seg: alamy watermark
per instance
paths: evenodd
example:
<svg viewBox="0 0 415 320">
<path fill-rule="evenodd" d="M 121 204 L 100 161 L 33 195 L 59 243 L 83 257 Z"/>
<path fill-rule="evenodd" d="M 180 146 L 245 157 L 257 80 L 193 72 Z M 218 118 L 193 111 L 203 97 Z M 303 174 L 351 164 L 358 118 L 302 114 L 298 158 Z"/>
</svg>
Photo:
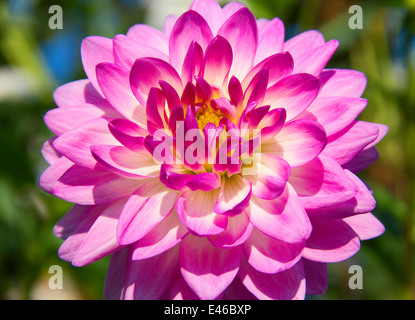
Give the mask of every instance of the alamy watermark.
<svg viewBox="0 0 415 320">
<path fill-rule="evenodd" d="M 52 274 L 52 276 L 50 276 L 48 284 L 50 289 L 53 290 L 62 290 L 63 288 L 63 271 L 61 266 L 57 265 L 51 265 L 48 271 L 49 274 Z"/>
<path fill-rule="evenodd" d="M 49 7 L 48 13 L 51 15 L 48 22 L 48 25 L 50 29 L 55 30 L 57 29 L 62 30 L 63 28 L 63 10 L 61 6 L 57 5 L 53 5 Z"/>
<path fill-rule="evenodd" d="M 351 274 L 351 277 L 349 278 L 348 285 L 351 290 L 355 290 L 357 289 L 362 290 L 363 288 L 363 270 L 361 266 L 357 265 L 353 265 L 349 267 L 348 273 Z"/>
<path fill-rule="evenodd" d="M 348 11 L 350 13 L 348 14 L 353 14 L 349 19 L 348 26 L 349 24 L 349 28 L 353 30 L 358 29 L 363 29 L 363 10 L 361 6 L 357 5 L 351 5 Z"/>
</svg>

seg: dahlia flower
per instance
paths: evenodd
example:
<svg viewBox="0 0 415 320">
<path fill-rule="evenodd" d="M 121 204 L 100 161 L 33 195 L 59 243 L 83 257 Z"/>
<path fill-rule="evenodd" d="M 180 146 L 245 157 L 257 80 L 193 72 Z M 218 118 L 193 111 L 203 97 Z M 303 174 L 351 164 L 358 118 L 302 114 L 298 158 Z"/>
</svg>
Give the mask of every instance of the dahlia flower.
<svg viewBox="0 0 415 320">
<path fill-rule="evenodd" d="M 213 0 L 195 0 L 188 11 L 179 17 L 168 16 L 162 32 L 144 24 L 133 25 L 125 35 L 118 35 L 111 39 L 98 36 L 87 37 L 81 44 L 82 62 L 87 78 L 60 86 L 53 95 L 58 107 L 46 113 L 44 120 L 55 136 L 44 143 L 42 153 L 50 165 L 40 177 L 40 186 L 46 191 L 75 205 L 56 225 L 53 233 L 64 241 L 58 252 L 60 257 L 76 266 L 84 266 L 111 254 L 104 295 L 108 299 L 301 299 L 307 294 L 323 294 L 327 286 L 327 264 L 345 260 L 359 251 L 361 241 L 383 234 L 384 226 L 370 213 L 376 206 L 370 189 L 355 175 L 379 157 L 375 146 L 386 134 L 387 128 L 383 125 L 356 120 L 368 103 L 361 97 L 366 85 L 365 74 L 352 70 L 324 68 L 338 47 L 338 40 L 326 41 L 318 30 L 307 31 L 285 41 L 284 25 L 280 19 L 256 19 L 247 7 L 234 1 L 222 8 Z"/>
</svg>

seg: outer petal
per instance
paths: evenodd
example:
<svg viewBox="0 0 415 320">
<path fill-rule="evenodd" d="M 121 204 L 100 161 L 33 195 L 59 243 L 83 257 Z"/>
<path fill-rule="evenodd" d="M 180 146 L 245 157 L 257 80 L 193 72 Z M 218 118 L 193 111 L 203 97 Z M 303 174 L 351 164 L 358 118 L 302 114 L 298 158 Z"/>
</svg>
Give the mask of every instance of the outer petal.
<svg viewBox="0 0 415 320">
<path fill-rule="evenodd" d="M 128 255 L 129 251 L 129 247 L 126 247 L 113 253 L 110 260 L 107 273 L 105 280 L 104 293 L 104 300 L 119 300 L 123 298 L 123 292 L 125 283 L 125 279 L 126 267 L 129 257 Z"/>
<path fill-rule="evenodd" d="M 98 144 L 119 145 L 118 141 L 113 136 L 109 130 L 108 125 L 108 120 L 103 118 L 96 118 L 98 119 L 91 120 L 76 128 L 65 133 L 56 139 L 53 143 L 54 148 L 70 160 L 77 164 L 91 169 L 95 168 L 97 163 L 90 151 L 90 146 Z"/>
<path fill-rule="evenodd" d="M 179 274 L 166 293 L 166 298 L 169 300 L 200 300 L 199 298 L 188 285 L 183 278 L 181 274 Z"/>
<path fill-rule="evenodd" d="M 42 144 L 41 152 L 44 159 L 51 165 L 60 159 L 62 155 L 54 148 L 52 144 L 56 137 L 54 137 L 45 141 L 43 145 Z"/>
<path fill-rule="evenodd" d="M 228 249 L 223 249 L 215 247 L 205 238 L 197 237 L 189 234 L 181 243 L 180 252 L 180 260 L 181 272 L 184 279 L 192 290 L 202 299 L 212 300 L 219 296 L 232 282 L 237 275 L 242 255 L 242 247 L 236 247 Z"/>
<path fill-rule="evenodd" d="M 124 299 L 129 300 L 156 300 L 160 299 L 178 275 L 179 269 L 179 246 L 175 246 L 175 247 L 163 253 L 151 258 L 137 261 L 129 260 L 127 267 L 126 285 Z"/>
<path fill-rule="evenodd" d="M 376 140 L 379 134 L 379 128 L 375 125 L 367 122 L 359 121 L 355 121 L 345 129 L 330 137 L 328 141 L 327 145 L 322 154 L 336 160 L 341 166 L 351 160 L 367 146 Z"/>
<path fill-rule="evenodd" d="M 213 235 L 219 234 L 225 230 L 228 222 L 228 216 L 215 214 L 213 209 L 215 201 L 217 200 L 219 193 L 218 189 L 211 191 L 186 191 L 177 201 L 177 212 L 181 221 L 191 230 L 200 236 Z"/>
<path fill-rule="evenodd" d="M 266 300 L 301 300 L 305 298 L 306 285 L 305 282 L 305 275 L 302 261 L 300 261 L 294 266 L 292 268 L 285 271 L 274 274 L 267 274 L 261 273 L 250 266 L 248 262 L 243 258 L 238 276 L 245 286 L 245 287 L 259 299 Z"/>
<path fill-rule="evenodd" d="M 176 192 L 167 189 L 156 180 L 158 179 L 149 179 L 143 182 L 139 187 L 129 198 L 124 208 L 121 213 L 117 229 L 117 238 L 119 243 L 127 245 L 139 240 L 148 234 L 152 229 L 169 215 L 173 209 L 177 196 Z"/>
<path fill-rule="evenodd" d="M 325 69 L 319 76 L 322 86 L 318 96 L 319 98 L 326 97 L 340 96 L 347 97 L 351 97 L 360 98 L 365 90 L 367 82 L 366 76 L 361 72 L 353 70 L 341 69 Z"/>
<path fill-rule="evenodd" d="M 275 18 L 268 23 L 267 23 L 265 27 L 259 29 L 259 36 L 258 47 L 254 63 L 255 64 L 272 55 L 283 51 L 285 34 L 285 30 L 283 22 L 279 18 Z"/>
<path fill-rule="evenodd" d="M 320 156 L 302 167 L 294 168 L 291 173 L 289 181 L 295 189 L 297 193 L 300 197 L 305 209 L 315 209 L 328 207 L 346 202 L 355 196 L 359 189 L 354 182 L 335 161 L 323 156 Z"/>
<path fill-rule="evenodd" d="M 319 79 L 309 74 L 303 73 L 295 74 L 284 78 L 268 89 L 263 104 L 266 105 L 270 105 L 271 109 L 276 108 L 285 108 L 287 112 L 287 121 L 291 120 L 299 115 L 309 107 L 317 95 L 320 87 L 320 83 Z"/>
<path fill-rule="evenodd" d="M 273 200 L 265 200 L 259 199 L 254 196 L 251 199 L 249 215 L 251 223 L 262 232 L 273 238 L 284 241 L 288 243 L 298 243 L 308 238 L 311 232 L 311 225 L 306 213 L 302 206 L 298 197 L 293 188 L 287 183 L 286 189 L 281 196 Z"/>
<path fill-rule="evenodd" d="M 308 163 L 321 153 L 326 145 L 327 140 L 324 128 L 314 120 L 297 120 L 286 124 L 274 139 L 270 139 L 261 145 L 261 153 L 277 156 L 287 161 L 291 167 L 297 167 Z"/>
<path fill-rule="evenodd" d="M 61 176 L 52 189 L 52 194 L 66 201 L 82 205 L 92 205 L 112 202 L 129 196 L 137 187 L 137 180 L 126 179 L 107 171 L 97 170 L 90 169 L 76 165 L 73 165 Z"/>
<path fill-rule="evenodd" d="M 57 160 L 43 172 L 39 179 L 39 186 L 45 191 L 49 193 L 52 192 L 53 187 L 59 179 L 68 169 L 75 164 L 69 160 L 65 157 L 62 157 Z"/>
<path fill-rule="evenodd" d="M 111 108 L 111 106 L 97 91 L 88 79 L 87 79 L 70 82 L 59 87 L 54 91 L 53 96 L 55 102 L 57 106 L 61 108 L 79 106 L 77 105 L 92 104 L 101 108 Z"/>
<path fill-rule="evenodd" d="M 246 75 L 252 66 L 257 49 L 258 39 L 258 32 L 255 18 L 248 8 L 242 8 L 232 15 L 222 26 L 218 32 L 218 35 L 220 35 L 227 39 L 231 45 L 233 50 L 233 63 L 230 72 L 230 76 L 234 75 L 239 79 L 243 79 Z"/>
<path fill-rule="evenodd" d="M 306 278 L 306 293 L 312 295 L 321 295 L 325 293 L 327 289 L 328 285 L 328 275 L 327 264 L 308 260 L 303 258 L 302 260 L 303 262 Z"/>
<path fill-rule="evenodd" d="M 314 261 L 321 262 L 332 263 L 342 261 L 349 258 L 359 251 L 360 247 L 360 242 L 358 237 L 354 231 L 344 222 L 338 219 L 322 219 L 313 217 L 313 218 L 310 217 L 313 227 L 313 231 L 306 243 L 306 247 L 303 252 L 304 258 Z"/>
<path fill-rule="evenodd" d="M 316 99 L 308 109 L 299 116 L 299 118 L 306 119 L 308 118 L 317 120 L 325 129 L 327 136 L 334 134 L 342 130 L 352 123 L 357 118 L 367 105 L 367 100 L 365 99 L 344 97 L 329 97 L 327 98 L 322 98 Z"/>
<path fill-rule="evenodd" d="M 262 233 L 258 229 L 254 228 L 249 239 L 244 244 L 244 253 L 250 265 L 260 272 L 271 274 L 274 274 L 291 268 L 300 260 L 302 251 L 305 244 L 305 240 L 299 243 L 293 244 L 286 243 L 280 240 L 274 239 Z"/>
<path fill-rule="evenodd" d="M 96 36 L 91 36 L 86 38 L 82 41 L 81 48 L 81 54 L 83 66 L 86 74 L 89 79 L 96 90 L 101 93 L 101 91 L 97 81 L 96 74 L 96 65 L 103 62 L 107 62 L 114 63 L 113 44 L 112 39 Z"/>
<path fill-rule="evenodd" d="M 105 209 L 96 220 L 90 229 L 85 239 L 77 251 L 73 258 L 72 263 L 75 266 L 84 266 L 100 259 L 103 257 L 108 255 L 121 248 L 121 246 L 117 241 L 116 234 L 116 230 L 119 216 L 126 202 L 126 198 L 112 204 Z"/>
<path fill-rule="evenodd" d="M 367 240 L 378 237 L 384 233 L 385 229 L 383 225 L 374 215 L 370 213 L 361 214 L 345 218 L 343 221 L 347 223 L 356 233 L 359 236 L 360 240 Z"/>
</svg>

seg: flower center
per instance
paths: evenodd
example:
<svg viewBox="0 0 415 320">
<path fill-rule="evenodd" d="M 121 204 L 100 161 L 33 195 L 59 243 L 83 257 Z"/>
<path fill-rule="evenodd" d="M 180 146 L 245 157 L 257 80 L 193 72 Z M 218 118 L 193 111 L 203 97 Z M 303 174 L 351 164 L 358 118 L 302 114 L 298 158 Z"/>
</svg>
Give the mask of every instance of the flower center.
<svg viewBox="0 0 415 320">
<path fill-rule="evenodd" d="M 211 123 L 215 124 L 216 128 L 219 124 L 219 122 L 223 117 L 224 116 L 220 110 L 214 110 L 210 105 L 207 107 L 202 106 L 196 113 L 196 119 L 199 127 L 202 131 L 206 124 Z"/>
</svg>

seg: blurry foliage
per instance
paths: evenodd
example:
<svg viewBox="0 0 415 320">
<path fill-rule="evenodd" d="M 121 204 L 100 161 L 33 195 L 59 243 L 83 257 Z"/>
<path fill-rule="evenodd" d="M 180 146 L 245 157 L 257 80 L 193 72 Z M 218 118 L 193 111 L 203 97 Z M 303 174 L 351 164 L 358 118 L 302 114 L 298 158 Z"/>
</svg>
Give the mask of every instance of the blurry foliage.
<svg viewBox="0 0 415 320">
<path fill-rule="evenodd" d="M 42 286 L 47 288 L 49 266 L 57 264 L 63 267 L 65 296 L 58 292 L 52 292 L 52 298 L 64 298 L 101 299 L 108 258 L 82 268 L 75 268 L 58 258 L 57 251 L 62 241 L 52 235 L 52 227 L 70 207 L 68 203 L 46 194 L 37 187 L 38 176 L 47 166 L 40 153 L 41 143 L 52 135 L 41 119 L 46 111 L 54 107 L 52 92 L 58 85 L 85 77 L 81 63 L 79 50 L 82 39 L 90 34 L 112 37 L 118 33 L 125 33 L 130 25 L 144 21 L 148 1 L 74 0 L 61 2 L 41 0 L 1 0 L 0 5 L 0 143 L 1 147 L 0 168 L 0 299 L 28 299 L 49 297 L 42 294 Z M 308 29 L 319 29 L 327 39 L 340 39 L 340 46 L 328 67 L 348 68 L 362 71 L 368 76 L 368 85 L 364 95 L 370 103 L 359 119 L 386 124 L 390 127 L 389 134 L 379 145 L 380 159 L 371 167 L 359 175 L 373 188 L 378 204 L 374 214 L 386 225 L 386 233 L 379 238 L 363 242 L 361 251 L 349 260 L 329 266 L 329 288 L 326 295 L 309 299 L 415 299 L 414 264 L 415 229 L 414 225 L 415 187 L 413 183 L 415 175 L 415 115 L 415 0 L 389 1 L 294 0 L 244 0 L 258 18 L 263 17 L 271 19 L 277 15 L 284 21 L 288 38 Z M 362 265 L 364 273 L 364 289 L 352 291 L 348 287 L 348 267 L 354 264 Z M 61 5 L 64 13 L 64 30 L 50 30 L 48 8 L 55 3 Z M 354 4 L 362 5 L 364 22 L 363 30 L 351 30 L 348 26 L 349 15 L 348 8 Z M 14 83 L 12 94 L 3 93 L 2 89 Z"/>
</svg>

